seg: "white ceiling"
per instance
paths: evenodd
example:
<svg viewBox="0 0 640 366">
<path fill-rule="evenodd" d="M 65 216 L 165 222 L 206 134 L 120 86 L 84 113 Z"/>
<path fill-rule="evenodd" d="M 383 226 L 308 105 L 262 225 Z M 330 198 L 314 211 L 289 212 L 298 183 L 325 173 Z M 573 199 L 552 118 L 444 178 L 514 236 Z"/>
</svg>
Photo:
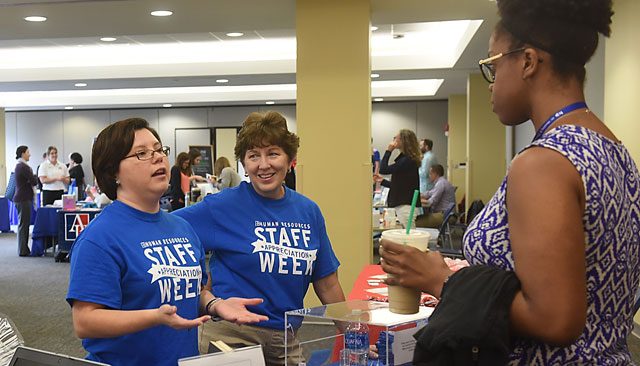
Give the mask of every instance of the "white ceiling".
<svg viewBox="0 0 640 366">
<path fill-rule="evenodd" d="M 88 49 L 115 46 L 98 41 L 101 36 L 117 36 L 116 46 L 131 45 L 150 45 L 166 43 L 183 44 L 213 40 L 227 45 L 234 41 L 224 34 L 231 31 L 245 32 L 244 40 L 276 39 L 295 36 L 295 0 L 289 0 L 30 0 L 0 0 L 0 54 L 5 62 L 11 62 L 11 54 L 26 47 L 47 47 L 51 49 L 77 49 L 79 44 Z M 222 77 L 230 81 L 223 85 L 248 89 L 250 85 L 295 84 L 295 73 L 275 62 L 262 62 L 258 71 L 248 72 L 230 62 L 224 68 L 193 64 L 168 68 L 161 65 L 136 67 L 125 64 L 126 72 L 110 73 L 97 67 L 60 67 L 41 69 L 0 70 L 0 92 L 70 91 L 67 105 L 73 105 L 75 82 L 85 82 L 89 84 L 84 90 L 195 87 L 221 87 L 214 81 Z M 436 78 L 444 80 L 434 96 L 392 97 L 384 100 L 446 99 L 451 94 L 465 93 L 467 73 L 477 71 L 477 60 L 485 55 L 490 32 L 497 18 L 495 3 L 487 0 L 465 0 L 445 1 L 423 0 L 371 0 L 372 25 L 379 25 L 380 29 L 374 32 L 390 32 L 392 25 L 396 32 L 407 24 L 445 20 L 480 19 L 484 20 L 452 68 L 418 69 L 409 66 L 388 70 L 373 70 L 381 76 L 373 81 L 407 80 Z M 243 97 L 240 92 L 215 101 L 184 98 L 169 101 L 175 106 L 251 104 L 263 104 L 263 100 Z M 151 17 L 148 12 L 160 9 L 171 9 L 175 14 L 165 18 Z M 22 20 L 27 15 L 42 15 L 48 18 L 46 22 L 32 23 Z M 83 101 L 83 108 L 104 108 L 98 96 L 91 102 Z M 159 107 L 158 102 L 142 99 L 134 103 L 136 107 Z M 131 107 L 132 100 L 123 103 L 111 102 L 109 108 Z M 295 100 L 282 96 L 276 103 L 291 103 Z M 12 109 L 39 109 L 36 105 Z M 72 65 L 76 57 L 68 61 Z"/>
</svg>

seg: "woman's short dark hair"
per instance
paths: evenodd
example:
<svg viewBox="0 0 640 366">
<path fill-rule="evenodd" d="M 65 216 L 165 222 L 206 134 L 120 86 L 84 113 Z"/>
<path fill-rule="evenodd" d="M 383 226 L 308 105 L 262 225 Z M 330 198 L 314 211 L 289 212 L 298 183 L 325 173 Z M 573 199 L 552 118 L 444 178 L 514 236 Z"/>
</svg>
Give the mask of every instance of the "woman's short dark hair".
<svg viewBox="0 0 640 366">
<path fill-rule="evenodd" d="M 83 158 L 81 154 L 77 152 L 75 152 L 70 155 L 70 159 L 73 160 L 76 164 L 80 164 L 83 162 Z"/>
<path fill-rule="evenodd" d="M 528 44 L 545 51 L 552 55 L 552 62 L 554 73 L 563 78 L 574 77 L 583 84 L 586 72 L 584 66 L 598 48 L 598 32 L 609 37 L 610 31 L 611 18 L 613 14 L 611 0 L 591 0 L 587 1 L 565 0 L 497 0 L 498 8 L 501 19 L 495 30 L 500 33 L 506 32 L 512 36 L 511 48 L 514 49 Z"/>
<path fill-rule="evenodd" d="M 271 145 L 276 145 L 283 149 L 287 155 L 290 163 L 297 155 L 297 151 L 299 146 L 299 137 L 288 130 L 285 117 L 275 111 L 269 111 L 264 114 L 257 112 L 251 113 L 244 122 L 238 136 L 234 151 L 236 159 L 244 163 L 244 157 L 247 151 L 255 147 L 265 147 Z"/>
<path fill-rule="evenodd" d="M 18 159 L 22 157 L 22 153 L 23 155 L 28 149 L 28 147 L 24 145 L 21 145 L 17 147 L 16 152 L 16 159 Z"/>
<path fill-rule="evenodd" d="M 130 118 L 113 123 L 101 131 L 93 145 L 92 152 L 92 169 L 100 190 L 104 193 L 112 200 L 117 199 L 117 185 L 115 176 L 119 170 L 119 164 L 128 153 L 133 145 L 136 131 L 143 129 L 148 129 L 161 144 L 161 139 L 156 131 L 150 127 L 148 122 L 141 118 Z"/>
</svg>

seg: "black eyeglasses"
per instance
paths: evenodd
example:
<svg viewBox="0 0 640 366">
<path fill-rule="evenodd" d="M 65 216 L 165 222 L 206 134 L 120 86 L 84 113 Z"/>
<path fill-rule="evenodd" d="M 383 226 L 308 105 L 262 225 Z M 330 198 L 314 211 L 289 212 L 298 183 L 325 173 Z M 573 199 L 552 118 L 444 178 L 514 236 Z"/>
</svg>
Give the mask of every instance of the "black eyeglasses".
<svg viewBox="0 0 640 366">
<path fill-rule="evenodd" d="M 493 66 L 492 61 L 507 55 L 516 53 L 524 51 L 526 47 L 521 47 L 516 49 L 508 51 L 504 53 L 500 53 L 489 58 L 483 59 L 478 62 L 481 72 L 484 78 L 487 82 L 491 84 L 495 82 L 495 74 L 493 70 Z"/>
<path fill-rule="evenodd" d="M 163 146 L 155 150 L 150 149 L 144 150 L 139 151 L 131 155 L 125 156 L 123 160 L 128 158 L 135 157 L 139 160 L 144 161 L 152 159 L 155 153 L 157 153 L 164 157 L 168 156 L 170 152 L 170 147 L 168 146 Z"/>
</svg>

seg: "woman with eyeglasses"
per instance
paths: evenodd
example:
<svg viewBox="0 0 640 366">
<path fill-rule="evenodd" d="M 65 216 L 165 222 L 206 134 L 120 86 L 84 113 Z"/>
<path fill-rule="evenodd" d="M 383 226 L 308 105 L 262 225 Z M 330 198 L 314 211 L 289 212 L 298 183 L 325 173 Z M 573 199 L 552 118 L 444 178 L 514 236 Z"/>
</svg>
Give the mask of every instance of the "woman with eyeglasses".
<svg viewBox="0 0 640 366">
<path fill-rule="evenodd" d="M 168 147 L 162 145 L 157 132 L 143 119 L 133 118 L 114 123 L 101 132 L 94 144 L 92 154 L 92 167 L 100 189 L 115 201 L 103 210 L 81 233 L 72 246 L 70 278 L 67 300 L 72 307 L 74 328 L 88 354 L 88 359 L 115 365 L 176 365 L 179 358 L 199 355 L 197 331 L 191 330 L 210 319 L 207 306 L 215 297 L 203 286 L 207 281 L 203 249 L 193 229 L 185 220 L 160 210 L 159 201 L 169 184 Z M 267 318 L 247 312 L 245 306 L 259 304 L 261 299 L 233 299 L 218 308 L 218 315 L 243 325 Z"/>
<path fill-rule="evenodd" d="M 477 287 L 502 287 L 500 283 L 486 281 L 489 277 L 504 280 L 512 295 L 496 299 L 496 304 L 503 303 L 502 318 L 492 315 L 493 324 L 503 322 L 504 348 L 508 351 L 501 364 L 518 365 L 633 365 L 626 340 L 633 328 L 633 306 L 639 278 L 640 202 L 638 169 L 625 146 L 586 105 L 584 96 L 585 64 L 597 49 L 599 34 L 609 37 L 612 12 L 611 0 L 576 1 L 564 0 L 498 0 L 500 19 L 489 42 L 489 58 L 480 61 L 481 69 L 490 86 L 493 108 L 502 124 L 513 127 L 531 120 L 536 131 L 533 141 L 517 155 L 496 194 L 468 227 L 463 240 L 465 256 L 473 266 L 452 275 L 436 253 L 421 254 L 411 248 L 383 241 L 381 251 L 384 270 L 395 275 L 388 282 L 422 289 L 443 298 L 424 333 L 425 341 L 440 316 L 449 314 L 447 304 L 454 295 L 462 305 L 460 290 L 473 281 L 468 274 L 478 270 L 487 275 Z M 478 346 L 475 356 L 483 358 L 483 346 Z M 480 308 L 477 296 L 471 300 Z"/>
</svg>

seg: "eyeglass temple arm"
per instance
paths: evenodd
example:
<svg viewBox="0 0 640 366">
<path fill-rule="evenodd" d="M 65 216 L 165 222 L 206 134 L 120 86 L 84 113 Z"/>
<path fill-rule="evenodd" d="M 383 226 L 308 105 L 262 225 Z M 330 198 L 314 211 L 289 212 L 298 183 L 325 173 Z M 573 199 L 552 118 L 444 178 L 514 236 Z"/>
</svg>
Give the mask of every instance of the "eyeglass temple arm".
<svg viewBox="0 0 640 366">
<path fill-rule="evenodd" d="M 491 57 L 478 61 L 478 64 L 481 65 L 487 63 L 488 63 L 503 56 L 504 55 L 502 52 Z"/>
</svg>

